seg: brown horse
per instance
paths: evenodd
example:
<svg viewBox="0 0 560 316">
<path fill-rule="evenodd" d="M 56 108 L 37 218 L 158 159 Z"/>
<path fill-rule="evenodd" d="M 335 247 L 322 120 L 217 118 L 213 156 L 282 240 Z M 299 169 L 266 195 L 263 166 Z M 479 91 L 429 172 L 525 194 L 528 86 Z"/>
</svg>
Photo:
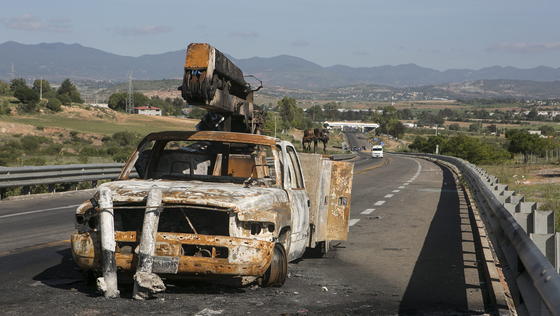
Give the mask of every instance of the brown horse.
<svg viewBox="0 0 560 316">
<path fill-rule="evenodd" d="M 316 152 L 317 142 L 320 141 L 323 143 L 323 153 L 326 153 L 327 144 L 329 141 L 329 133 L 327 129 L 321 128 L 315 128 L 313 131 L 314 137 L 313 141 L 314 143 L 314 152 Z"/>
<path fill-rule="evenodd" d="M 311 129 L 306 129 L 308 130 L 304 130 L 304 134 L 302 140 L 303 151 L 307 152 L 311 151 L 311 143 L 315 141 L 314 131 Z"/>
</svg>

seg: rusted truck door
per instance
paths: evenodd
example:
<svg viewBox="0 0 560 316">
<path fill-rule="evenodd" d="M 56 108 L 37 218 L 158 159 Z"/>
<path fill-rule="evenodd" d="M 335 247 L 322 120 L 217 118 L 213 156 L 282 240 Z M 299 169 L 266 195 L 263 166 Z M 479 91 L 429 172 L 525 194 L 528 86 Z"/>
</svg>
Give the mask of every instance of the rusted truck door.
<svg viewBox="0 0 560 316">
<path fill-rule="evenodd" d="M 353 173 L 353 163 L 340 161 L 331 161 L 332 166 L 331 171 L 330 187 L 327 197 L 328 201 L 327 224 L 327 240 L 346 240 L 348 235 L 348 224 L 350 212 L 350 207 Z"/>
</svg>

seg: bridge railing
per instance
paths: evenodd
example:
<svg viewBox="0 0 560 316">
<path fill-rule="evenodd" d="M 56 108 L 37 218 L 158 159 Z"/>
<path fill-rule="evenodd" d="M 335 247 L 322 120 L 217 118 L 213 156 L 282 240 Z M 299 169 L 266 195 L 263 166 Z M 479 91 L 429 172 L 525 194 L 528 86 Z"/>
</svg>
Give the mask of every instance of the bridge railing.
<svg viewBox="0 0 560 316">
<path fill-rule="evenodd" d="M 494 248 L 500 251 L 507 264 L 504 271 L 508 274 L 507 278 L 516 283 L 511 287 L 513 298 L 521 311 L 525 311 L 530 315 L 560 315 L 560 278 L 558 271 L 560 264 L 560 242 L 559 234 L 555 232 L 555 217 L 553 212 L 538 210 L 536 203 L 525 201 L 524 197 L 508 189 L 507 185 L 499 183 L 497 178 L 489 174 L 485 170 L 459 158 L 439 155 L 423 154 L 411 154 L 447 162 L 456 166 L 461 172 L 464 178 L 468 183 L 479 208 L 487 223 L 487 229 L 495 242 Z"/>
</svg>

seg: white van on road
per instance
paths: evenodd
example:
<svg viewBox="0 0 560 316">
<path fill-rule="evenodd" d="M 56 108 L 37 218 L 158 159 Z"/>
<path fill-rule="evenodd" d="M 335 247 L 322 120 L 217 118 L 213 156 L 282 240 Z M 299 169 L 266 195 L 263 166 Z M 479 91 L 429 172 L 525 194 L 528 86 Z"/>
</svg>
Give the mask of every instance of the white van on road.
<svg viewBox="0 0 560 316">
<path fill-rule="evenodd" d="M 372 147 L 372 149 L 371 154 L 372 158 L 383 158 L 383 146 L 379 145 L 376 145 Z"/>
</svg>

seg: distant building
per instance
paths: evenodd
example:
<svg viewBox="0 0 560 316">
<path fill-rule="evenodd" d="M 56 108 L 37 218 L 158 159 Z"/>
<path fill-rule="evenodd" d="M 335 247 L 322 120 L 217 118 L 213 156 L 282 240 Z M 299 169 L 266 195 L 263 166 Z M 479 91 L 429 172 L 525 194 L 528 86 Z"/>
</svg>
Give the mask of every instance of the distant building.
<svg viewBox="0 0 560 316">
<path fill-rule="evenodd" d="M 539 130 L 528 130 L 528 133 L 532 135 L 541 135 L 541 131 Z"/>
<path fill-rule="evenodd" d="M 408 122 L 404 122 L 403 125 L 408 128 L 416 128 L 417 126 L 417 124 L 416 123 Z"/>
<path fill-rule="evenodd" d="M 103 103 L 93 103 L 88 105 L 91 105 L 89 106 L 100 108 L 109 108 L 108 105 L 109 104 Z"/>
<path fill-rule="evenodd" d="M 157 107 L 147 106 L 144 106 L 140 107 L 134 107 L 134 113 L 137 114 L 153 116 L 161 116 L 162 114 L 161 109 Z"/>
</svg>

